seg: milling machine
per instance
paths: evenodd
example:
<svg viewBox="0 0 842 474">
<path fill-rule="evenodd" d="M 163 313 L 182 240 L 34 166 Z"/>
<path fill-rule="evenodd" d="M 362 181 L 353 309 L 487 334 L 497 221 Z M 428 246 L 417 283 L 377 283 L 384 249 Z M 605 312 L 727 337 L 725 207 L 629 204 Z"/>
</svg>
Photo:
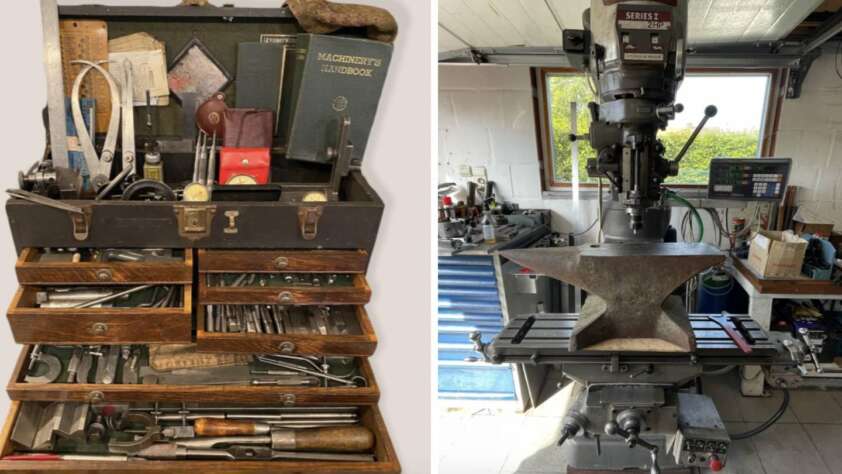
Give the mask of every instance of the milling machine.
<svg viewBox="0 0 842 474">
<path fill-rule="evenodd" d="M 604 218 L 605 243 L 591 246 L 505 251 L 501 255 L 539 274 L 554 277 L 589 293 L 580 314 L 536 314 L 514 317 L 492 343 L 484 343 L 479 332 L 471 335 L 478 352 L 490 363 L 560 364 L 565 375 L 575 382 L 559 443 L 568 449 L 568 474 L 623 472 L 694 472 L 700 468 L 723 469 L 731 440 L 711 398 L 686 389 L 709 367 L 772 364 L 780 349 L 749 316 L 688 315 L 680 298 L 672 293 L 693 276 L 726 260 L 721 251 L 705 244 L 664 243 L 670 219 L 663 180 L 678 174 L 680 161 L 708 119 L 717 113 L 712 105 L 677 157 L 664 159 L 665 148 L 656 136 L 683 107 L 674 101 L 686 69 L 687 0 L 594 0 L 584 15 L 584 30 L 564 30 L 564 48 L 572 63 L 587 71 L 596 88 L 598 103 L 589 104 L 592 121 L 587 136 L 571 136 L 571 140 L 588 139 L 598 156 L 587 164 L 589 175 L 610 181 L 611 199 Z"/>
</svg>

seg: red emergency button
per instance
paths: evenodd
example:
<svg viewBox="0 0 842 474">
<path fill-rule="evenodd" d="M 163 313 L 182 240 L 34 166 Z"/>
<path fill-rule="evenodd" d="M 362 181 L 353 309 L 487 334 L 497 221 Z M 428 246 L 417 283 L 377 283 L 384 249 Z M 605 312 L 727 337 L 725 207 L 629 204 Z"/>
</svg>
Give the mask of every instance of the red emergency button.
<svg viewBox="0 0 842 474">
<path fill-rule="evenodd" d="M 710 457 L 709 464 L 709 468 L 714 472 L 718 472 L 722 470 L 724 466 L 717 456 L 716 457 L 715 455 Z"/>
</svg>

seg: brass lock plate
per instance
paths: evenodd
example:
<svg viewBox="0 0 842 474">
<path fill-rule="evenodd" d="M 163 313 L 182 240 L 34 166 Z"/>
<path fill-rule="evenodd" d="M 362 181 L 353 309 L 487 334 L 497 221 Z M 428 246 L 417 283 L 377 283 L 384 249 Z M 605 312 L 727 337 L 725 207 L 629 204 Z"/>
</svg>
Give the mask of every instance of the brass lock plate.
<svg viewBox="0 0 842 474">
<path fill-rule="evenodd" d="M 211 226 L 216 210 L 216 205 L 177 205 L 173 207 L 178 221 L 179 236 L 194 241 L 208 237 L 211 232 Z"/>
</svg>

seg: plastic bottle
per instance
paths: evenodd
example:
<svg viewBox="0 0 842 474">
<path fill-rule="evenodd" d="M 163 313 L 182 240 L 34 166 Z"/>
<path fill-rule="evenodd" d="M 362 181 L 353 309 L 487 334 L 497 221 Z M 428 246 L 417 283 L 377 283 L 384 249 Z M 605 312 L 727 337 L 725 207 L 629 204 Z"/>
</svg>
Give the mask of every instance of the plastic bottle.
<svg viewBox="0 0 842 474">
<path fill-rule="evenodd" d="M 494 223 L 491 217 L 490 213 L 486 212 L 483 218 L 482 224 L 482 228 L 483 238 L 486 243 L 492 244 L 496 242 L 496 237 Z"/>
</svg>

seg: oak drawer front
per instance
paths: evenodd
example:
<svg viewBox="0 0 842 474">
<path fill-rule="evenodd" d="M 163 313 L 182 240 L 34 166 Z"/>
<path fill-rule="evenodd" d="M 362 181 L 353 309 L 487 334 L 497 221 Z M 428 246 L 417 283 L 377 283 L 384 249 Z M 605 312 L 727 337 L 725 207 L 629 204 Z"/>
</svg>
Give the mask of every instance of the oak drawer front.
<svg viewBox="0 0 842 474">
<path fill-rule="evenodd" d="M 20 284 L 35 285 L 103 285 L 126 284 L 192 284 L 193 276 L 193 249 L 178 250 L 172 259 L 159 259 L 134 263 L 85 261 L 77 262 L 50 261 L 43 258 L 45 254 L 42 249 L 26 248 L 21 253 L 16 264 L 17 277 Z"/>
<path fill-rule="evenodd" d="M 265 273 L 278 272 L 335 273 L 364 273 L 368 262 L 368 253 L 362 250 L 354 251 L 315 250 L 311 251 L 287 251 L 279 250 L 275 251 L 251 250 L 203 250 L 198 250 L 198 268 L 200 272 L 216 273 L 233 272 Z"/>
<path fill-rule="evenodd" d="M 196 341 L 199 352 L 215 352 L 265 354 L 283 353 L 288 354 L 353 356 L 360 357 L 369 357 L 375 352 L 377 339 L 372 325 L 363 306 L 354 306 L 353 308 L 360 331 L 360 335 L 331 335 L 275 334 L 236 332 L 209 332 L 207 328 L 205 310 L 204 306 L 198 306 L 197 311 L 197 320 Z M 352 308 L 342 308 L 348 310 Z"/>
<path fill-rule="evenodd" d="M 199 473 L 227 474 L 238 473 L 267 473 L 349 474 L 362 473 L 401 474 L 401 467 L 381 413 L 376 405 L 361 406 L 359 411 L 361 424 L 374 432 L 375 442 L 373 453 L 376 459 L 372 462 L 282 461 L 150 461 L 143 460 L 131 461 L 18 461 L 0 460 L 0 471 L 31 472 L 65 472 L 132 473 L 157 472 L 194 474 Z M 10 436 L 24 403 L 38 403 L 30 402 L 12 401 L 0 439 L 0 455 L 7 456 L 17 452 Z"/>
<path fill-rule="evenodd" d="M 100 308 L 38 308 L 35 302 L 38 287 L 24 286 L 19 288 L 7 312 L 7 316 L 15 341 L 24 344 L 50 343 L 57 344 L 182 343 L 190 343 L 192 339 L 192 300 L 191 285 L 184 285 L 182 289 L 181 306 L 160 308 L 122 308 L 118 307 Z"/>
<path fill-rule="evenodd" d="M 208 274 L 200 274 L 199 281 L 199 304 L 271 304 L 294 305 L 364 305 L 370 301 L 371 291 L 363 274 L 354 274 L 352 278 L 352 284 L 345 286 L 312 286 L 308 287 L 292 286 L 268 286 L 262 287 L 257 285 L 232 287 L 215 285 L 211 286 L 208 282 Z"/>
<path fill-rule="evenodd" d="M 127 402 L 135 401 L 146 402 L 203 402 L 249 404 L 271 404 L 282 403 L 286 406 L 365 405 L 376 404 L 381 393 L 368 359 L 363 358 L 356 359 L 357 373 L 366 380 L 365 386 L 355 387 L 304 387 L 235 385 L 125 384 L 66 383 L 68 358 L 64 356 L 58 357 L 63 369 L 56 383 L 28 383 L 24 381 L 29 365 L 29 355 L 33 346 L 24 346 L 7 389 L 10 399 L 24 401 Z M 42 348 L 54 356 L 58 352 Z"/>
</svg>

